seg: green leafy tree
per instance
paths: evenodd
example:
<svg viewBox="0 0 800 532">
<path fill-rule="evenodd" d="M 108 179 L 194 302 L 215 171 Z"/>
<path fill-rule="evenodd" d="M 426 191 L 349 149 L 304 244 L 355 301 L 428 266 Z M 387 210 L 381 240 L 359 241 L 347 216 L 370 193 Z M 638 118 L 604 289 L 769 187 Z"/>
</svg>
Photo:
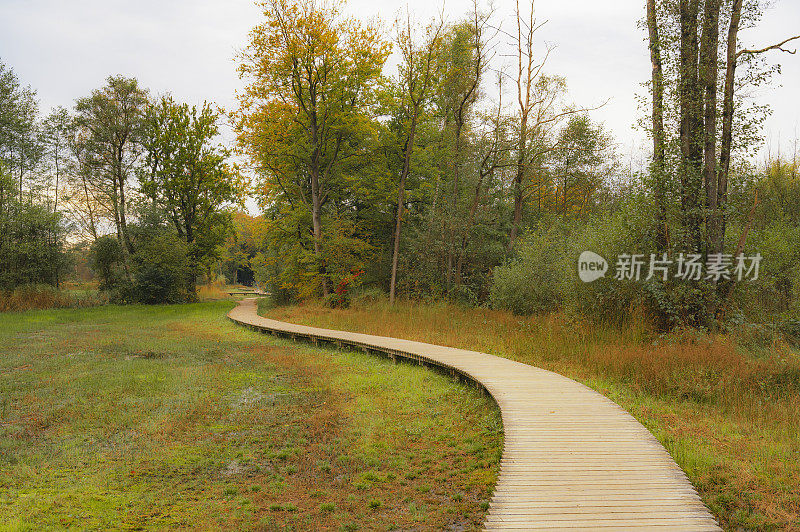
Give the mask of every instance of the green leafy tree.
<svg viewBox="0 0 800 532">
<path fill-rule="evenodd" d="M 258 281 L 255 277 L 255 268 L 253 260 L 260 251 L 264 243 L 263 221 L 262 217 L 253 217 L 243 212 L 234 212 L 232 219 L 234 231 L 229 234 L 224 245 L 221 263 L 221 271 L 229 282 L 235 284 L 242 283 L 248 285 Z"/>
<path fill-rule="evenodd" d="M 611 148 L 612 140 L 601 125 L 594 125 L 587 115 L 572 115 L 559 134 L 556 147 L 552 154 L 552 172 L 557 181 L 553 209 L 565 218 L 572 215 L 585 217 L 592 207 L 593 196 L 602 187 L 604 178 L 613 172 L 613 154 Z"/>
<path fill-rule="evenodd" d="M 7 173 L 16 180 L 16 191 L 19 198 L 23 196 L 25 179 L 33 179 L 36 167 L 40 164 L 43 154 L 43 149 L 39 133 L 38 114 L 38 103 L 35 92 L 29 87 L 23 87 L 13 70 L 0 61 L 0 159 L 5 165 Z M 33 188 L 33 183 L 29 183 L 29 189 Z"/>
<path fill-rule="evenodd" d="M 27 284 L 49 284 L 55 286 L 59 284 L 68 264 L 68 258 L 64 251 L 65 231 L 59 214 L 52 212 L 44 206 L 25 201 L 13 199 L 5 204 L 0 215 L 0 226 L 3 236 L 0 240 L 0 289 L 10 289 Z"/>
<path fill-rule="evenodd" d="M 139 87 L 137 79 L 118 76 L 108 77 L 105 87 L 93 91 L 90 96 L 77 99 L 75 107 L 75 119 L 77 151 L 81 154 L 81 162 L 87 167 L 82 176 L 90 182 L 94 198 L 102 204 L 103 210 L 110 215 L 125 256 L 126 271 L 128 271 L 128 257 L 135 251 L 128 229 L 128 216 L 134 193 L 134 182 L 136 168 L 141 163 L 144 116 L 148 104 L 147 91 Z"/>
<path fill-rule="evenodd" d="M 397 124 L 401 126 L 403 161 L 398 181 L 397 206 L 393 244 L 389 298 L 393 305 L 395 299 L 402 229 L 405 206 L 406 185 L 411 171 L 419 125 L 436 88 L 437 74 L 437 54 L 441 45 L 441 37 L 444 25 L 444 21 L 433 22 L 424 28 L 421 39 L 417 34 L 418 30 L 411 19 L 411 15 L 408 13 L 405 21 L 398 19 L 396 40 L 402 59 L 399 69 L 399 107 L 401 120 Z"/>
<path fill-rule="evenodd" d="M 746 96 L 753 88 L 766 83 L 778 68 L 766 64 L 761 55 L 771 50 L 788 51 L 783 47 L 800 36 L 790 37 L 776 44 L 757 49 L 743 48 L 739 36 L 740 29 L 758 25 L 766 3 L 760 1 L 686 0 L 648 0 L 646 18 L 652 69 L 652 115 L 649 126 L 653 139 L 653 158 L 651 169 L 656 224 L 654 242 L 656 249 L 669 252 L 689 251 L 706 255 L 726 252 L 735 255 L 742 253 L 748 231 L 746 225 L 737 245 L 727 238 L 731 221 L 739 216 L 729 198 L 737 155 L 741 160 L 764 140 L 759 128 L 768 112 L 767 107 L 747 101 Z M 704 298 L 703 306 L 690 314 L 698 319 L 695 324 L 706 325 L 723 313 L 735 283 L 725 281 L 708 283 L 701 280 L 692 289 L 712 295 Z M 692 302 L 677 302 L 678 307 Z"/>
<path fill-rule="evenodd" d="M 58 209 L 61 189 L 63 185 L 63 178 L 70 165 L 70 141 L 72 137 L 73 127 L 72 120 L 67 109 L 63 107 L 56 107 L 42 123 L 42 132 L 45 148 L 47 152 L 52 178 L 47 187 L 48 191 L 48 200 L 52 201 L 52 209 L 55 213 Z"/>
<path fill-rule="evenodd" d="M 142 192 L 165 211 L 179 237 L 187 247 L 193 274 L 189 276 L 187 289 L 190 294 L 195 293 L 197 272 L 203 264 L 207 266 L 218 259 L 230 225 L 231 213 L 225 206 L 240 202 L 246 188 L 237 167 L 228 163 L 229 153 L 227 149 L 213 142 L 219 134 L 218 115 L 207 103 L 201 109 L 174 102 L 171 97 L 165 96 L 148 111 L 142 141 L 147 151 L 145 165 L 140 175 Z"/>
</svg>

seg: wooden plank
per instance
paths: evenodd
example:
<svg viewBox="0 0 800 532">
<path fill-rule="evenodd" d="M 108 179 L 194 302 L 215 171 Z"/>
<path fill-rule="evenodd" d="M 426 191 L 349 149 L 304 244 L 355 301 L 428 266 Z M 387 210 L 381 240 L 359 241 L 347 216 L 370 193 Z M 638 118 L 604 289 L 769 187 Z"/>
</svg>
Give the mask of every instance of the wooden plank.
<svg viewBox="0 0 800 532">
<path fill-rule="evenodd" d="M 552 372 L 489 354 L 400 339 L 310 327 L 271 320 L 257 316 L 256 299 L 246 299 L 227 315 L 232 321 L 258 330 L 282 333 L 297 338 L 327 341 L 418 363 L 442 367 L 479 384 L 495 399 L 501 411 L 505 437 L 499 476 L 484 525 L 487 530 L 614 530 L 715 531 L 721 530 L 680 468 L 647 429 L 611 400 L 577 382 Z"/>
</svg>

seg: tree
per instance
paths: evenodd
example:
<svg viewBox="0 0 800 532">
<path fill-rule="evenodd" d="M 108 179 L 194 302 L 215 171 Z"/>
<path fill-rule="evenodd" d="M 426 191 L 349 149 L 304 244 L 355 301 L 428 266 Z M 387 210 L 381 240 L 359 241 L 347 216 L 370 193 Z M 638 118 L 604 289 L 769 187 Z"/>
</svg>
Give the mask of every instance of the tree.
<svg viewBox="0 0 800 532">
<path fill-rule="evenodd" d="M 611 139 L 601 125 L 594 125 L 587 115 L 572 115 L 559 134 L 553 154 L 553 172 L 558 181 L 557 188 L 560 188 L 554 207 L 554 212 L 559 212 L 565 218 L 572 214 L 586 215 L 592 195 L 601 187 L 604 177 L 609 174 L 612 161 L 611 152 Z"/>
<path fill-rule="evenodd" d="M 264 223 L 262 217 L 253 217 L 241 211 L 233 213 L 232 221 L 235 230 L 229 234 L 224 245 L 222 260 L 220 266 L 220 273 L 224 274 L 229 283 L 251 285 L 256 281 L 253 260 L 260 251 L 264 243 L 263 227 Z"/>
<path fill-rule="evenodd" d="M 381 81 L 381 70 L 389 52 L 389 45 L 381 38 L 377 27 L 370 25 L 363 26 L 355 19 L 342 17 L 339 3 L 321 4 L 311 1 L 270 0 L 261 3 L 266 20 L 252 31 L 249 46 L 241 55 L 240 74 L 250 82 L 241 98 L 237 126 L 240 146 L 250 157 L 263 180 L 260 193 L 264 204 L 280 199 L 292 209 L 303 208 L 309 212 L 316 269 L 315 275 L 325 296 L 329 291 L 329 278 L 324 258 L 323 216 L 328 202 L 342 186 L 342 167 L 346 161 L 367 155 L 360 140 L 371 126 L 371 120 L 365 112 L 374 107 L 376 91 Z"/>
<path fill-rule="evenodd" d="M 99 238 L 98 226 L 100 215 L 105 209 L 102 199 L 102 180 L 98 177 L 99 171 L 93 163 L 92 155 L 73 122 L 73 126 L 68 143 L 70 154 L 67 176 L 67 188 L 63 203 L 69 215 L 79 232 L 95 241 Z M 107 214 L 111 217 L 110 210 Z"/>
<path fill-rule="evenodd" d="M 756 132 L 765 107 L 746 108 L 739 89 L 764 83 L 775 70 L 750 59 L 742 76 L 737 75 L 737 66 L 744 60 L 771 50 L 784 50 L 784 45 L 800 36 L 792 37 L 762 49 L 740 49 L 738 34 L 741 24 L 756 25 L 761 16 L 762 2 L 745 3 L 741 0 L 681 0 L 677 2 L 647 0 L 647 22 L 653 72 L 651 82 L 653 103 L 652 130 L 654 150 L 652 167 L 657 220 L 656 246 L 664 250 L 671 246 L 681 251 L 689 251 L 707 255 L 724 253 L 727 221 L 731 214 L 728 198 L 731 161 L 735 151 L 741 150 L 758 138 Z M 667 212 L 666 192 L 669 181 L 677 183 L 678 238 L 672 243 L 667 242 L 665 232 L 660 229 Z M 733 283 L 699 283 L 693 289 L 716 293 L 716 297 L 709 298 L 707 307 L 694 315 L 711 316 L 726 305 Z M 747 231 L 745 227 L 734 255 L 741 253 Z M 720 71 L 720 53 L 724 50 L 724 76 Z M 677 135 L 670 131 L 670 125 L 675 127 Z M 720 32 L 720 26 L 727 27 L 727 32 Z M 670 152 L 672 144 L 678 148 Z"/>
<path fill-rule="evenodd" d="M 543 158 L 556 147 L 550 134 L 567 115 L 588 111 L 584 108 L 570 108 L 563 105 L 560 98 L 566 93 L 566 82 L 563 77 L 548 75 L 543 71 L 554 46 L 548 44 L 543 55 L 537 60 L 535 53 L 535 34 L 542 25 L 536 21 L 533 0 L 526 15 L 516 0 L 516 32 L 515 39 L 517 66 L 515 81 L 518 110 L 517 119 L 516 171 L 513 183 L 513 217 L 507 249 L 512 251 L 521 228 L 524 204 L 530 193 L 530 185 L 536 186 L 538 196 L 538 203 L 540 210 L 545 188 L 541 175 L 536 181 L 532 173 L 543 164 Z M 528 180 L 535 181 L 529 185 Z"/>
<path fill-rule="evenodd" d="M 502 76 L 498 76 L 498 91 L 500 97 L 497 103 L 496 112 L 483 114 L 482 122 L 488 126 L 479 132 L 479 136 L 476 140 L 476 176 L 470 202 L 470 206 L 461 232 L 460 245 L 457 251 L 456 269 L 455 274 L 456 286 L 460 286 L 469 243 L 472 239 L 477 216 L 482 203 L 492 199 L 490 192 L 492 187 L 492 183 L 498 179 L 496 175 L 513 164 L 509 157 L 512 147 L 509 132 L 509 118 L 503 115 L 502 88 Z M 484 250 L 490 247 L 484 239 L 481 246 Z M 499 213 L 495 210 L 490 218 L 500 218 Z"/>
<path fill-rule="evenodd" d="M 419 119 L 432 94 L 434 83 L 436 54 L 443 26 L 443 20 L 428 25 L 421 43 L 416 42 L 415 28 L 408 11 L 405 22 L 398 20 L 396 42 L 401 53 L 402 61 L 399 68 L 401 100 L 401 113 L 404 117 L 403 163 L 399 178 L 397 198 L 397 212 L 394 231 L 390 286 L 389 294 L 390 304 L 394 303 L 395 297 L 403 213 L 405 205 L 405 188 L 411 166 Z"/>
<path fill-rule="evenodd" d="M 17 181 L 17 194 L 20 199 L 23 195 L 25 177 L 30 177 L 41 160 L 43 151 L 39 136 L 38 105 L 34 91 L 29 87 L 23 87 L 13 70 L 0 61 L 0 160 L 5 164 L 7 172 Z"/>
<path fill-rule="evenodd" d="M 72 131 L 72 120 L 67 109 L 62 107 L 56 107 L 44 121 L 43 126 L 44 142 L 49 159 L 52 164 L 53 178 L 52 209 L 55 213 L 58 209 L 59 195 L 60 189 L 63 183 L 61 179 L 69 163 L 70 151 L 69 143 Z"/>
<path fill-rule="evenodd" d="M 11 198 L 0 205 L 0 274 L 0 289 L 8 290 L 24 284 L 48 284 L 57 286 L 67 265 L 67 257 L 64 251 L 65 232 L 59 213 L 54 213 L 42 205 Z M 0 192 L 12 181 L 7 177 L 3 178 L 0 168 Z"/>
<path fill-rule="evenodd" d="M 650 171 L 654 189 L 654 197 L 656 206 L 655 221 L 655 240 L 657 251 L 663 252 L 667 246 L 666 168 L 665 161 L 664 104 L 664 79 L 662 63 L 662 45 L 657 21 L 656 0 L 646 0 L 646 20 L 648 32 L 651 66 L 652 111 L 651 118 L 651 133 L 653 141 L 653 157 Z"/>
<path fill-rule="evenodd" d="M 463 263 L 462 254 L 458 247 L 458 240 L 463 239 L 465 229 L 462 224 L 463 218 L 459 203 L 462 183 L 462 167 L 464 163 L 465 139 L 475 104 L 478 100 L 480 84 L 493 54 L 487 34 L 490 13 L 481 11 L 475 0 L 470 18 L 452 27 L 444 34 L 442 49 L 438 55 L 443 59 L 438 90 L 445 116 L 445 124 L 452 124 L 452 154 L 450 158 L 452 170 L 452 191 L 448 224 L 449 230 L 447 250 L 446 283 L 449 288 L 454 273 L 457 288 L 461 283 L 461 267 Z"/>
<path fill-rule="evenodd" d="M 141 144 L 144 114 L 148 104 L 147 91 L 139 87 L 137 79 L 118 76 L 110 76 L 104 87 L 93 91 L 91 96 L 78 99 L 75 106 L 76 139 L 84 162 L 88 168 L 83 177 L 92 180 L 99 197 L 110 213 L 126 259 L 126 272 L 128 257 L 135 251 L 129 234 L 127 216 L 133 187 L 132 179 L 142 154 Z"/>
<path fill-rule="evenodd" d="M 220 247 L 224 242 L 232 214 L 224 207 L 228 204 L 241 202 L 244 186 L 237 167 L 228 164 L 229 152 L 223 147 L 211 143 L 219 135 L 218 116 L 206 102 L 200 110 L 185 104 L 177 104 L 170 96 L 164 96 L 147 111 L 141 142 L 146 150 L 145 164 L 139 175 L 143 193 L 166 212 L 180 238 L 187 246 L 192 274 L 188 280 L 187 290 L 190 295 L 196 293 L 196 274 L 201 264 L 208 264 L 217 259 Z"/>
<path fill-rule="evenodd" d="M 744 131 L 757 129 L 760 109 L 749 116 L 736 88 L 763 83 L 774 70 L 766 69 L 752 62 L 744 76 L 737 77 L 737 67 L 744 58 L 771 50 L 785 50 L 784 45 L 800 36 L 792 37 L 777 44 L 760 49 L 740 49 L 738 38 L 739 29 L 744 20 L 750 26 L 757 24 L 763 9 L 761 2 L 744 3 L 740 0 L 733 0 L 729 3 L 722 0 L 681 0 L 676 4 L 664 1 L 647 0 L 647 22 L 653 72 L 651 83 L 653 103 L 652 133 L 654 143 L 653 170 L 660 175 L 654 179 L 657 216 L 665 218 L 664 195 L 669 172 L 665 152 L 670 144 L 670 133 L 665 124 L 664 104 L 671 91 L 670 82 L 675 84 L 677 143 L 676 166 L 670 170 L 677 176 L 682 236 L 676 243 L 678 247 L 708 253 L 721 253 L 724 247 L 727 212 L 728 177 L 733 151 L 737 148 L 734 138 L 738 120 L 740 137 L 738 145 L 741 149 L 748 140 Z M 720 51 L 724 51 L 724 76 L 720 71 Z M 665 236 L 662 232 L 657 238 L 663 246 Z M 720 33 L 720 25 L 727 28 L 727 32 Z M 663 70 L 663 63 L 673 71 Z"/>
</svg>

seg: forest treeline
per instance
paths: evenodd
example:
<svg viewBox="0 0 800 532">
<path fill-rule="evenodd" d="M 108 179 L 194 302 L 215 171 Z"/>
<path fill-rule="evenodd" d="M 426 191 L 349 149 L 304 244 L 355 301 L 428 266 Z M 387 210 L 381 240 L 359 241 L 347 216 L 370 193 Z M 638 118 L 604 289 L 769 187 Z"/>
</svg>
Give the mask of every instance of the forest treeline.
<svg viewBox="0 0 800 532">
<path fill-rule="evenodd" d="M 23 259 L 4 258 L 2 284 L 58 281 L 62 262 L 44 256 L 63 245 L 66 229 L 91 243 L 91 261 L 104 286 L 129 299 L 156 301 L 190 299 L 199 276 L 254 280 L 285 301 L 322 296 L 330 305 L 346 305 L 355 292 L 380 291 L 394 298 L 447 298 L 471 305 L 487 304 L 526 313 L 564 309 L 607 320 L 619 320 L 639 308 L 660 326 L 710 326 L 767 312 L 793 319 L 798 312 L 800 182 L 794 157 L 756 165 L 754 157 L 763 144 L 762 124 L 770 110 L 752 97 L 753 89 L 771 84 L 780 68 L 769 61 L 792 45 L 783 35 L 755 50 L 743 47 L 738 30 L 758 25 L 765 4 L 740 0 L 644 0 L 642 7 L 643 44 L 651 59 L 639 125 L 653 141 L 649 162 L 639 168 L 623 163 L 613 136 L 591 117 L 596 102 L 571 102 L 566 79 L 547 68 L 552 46 L 540 41 L 533 3 L 502 14 L 478 3 L 464 15 L 421 22 L 405 11 L 388 28 L 349 16 L 337 2 L 271 0 L 260 3 L 264 15 L 237 58 L 244 85 L 238 108 L 227 113 L 237 136 L 236 151 L 246 170 L 240 170 L 217 140 L 219 116 L 212 106 L 193 109 L 166 96 L 153 97 L 133 79 L 112 76 L 104 87 L 39 121 L 33 92 L 21 86 L 9 67 L 3 67 L 2 110 L 0 153 L 5 177 L 0 193 L 2 243 Z M 674 270 L 690 255 L 705 263 L 734 265 L 740 256 L 761 256 L 759 279 L 742 281 L 734 275 L 687 277 L 646 275 L 647 263 L 658 259 Z M 587 249 L 608 258 L 612 272 L 593 283 L 582 283 L 577 276 L 577 257 Z M 9 261 L 32 263 L 14 230 L 39 234 L 42 271 L 23 273 Z M 615 258 L 638 256 L 645 262 L 642 278 L 614 278 Z M 253 176 L 251 191 L 264 214 L 256 218 L 233 212 L 247 192 L 243 175 Z M 169 296 L 158 287 L 175 284 Z M 398 68 L 386 66 L 392 53 Z"/>
<path fill-rule="evenodd" d="M 227 149 L 217 143 L 219 114 L 208 103 L 198 108 L 175 102 L 170 95 L 153 97 L 132 78 L 112 75 L 104 86 L 75 101 L 73 109 L 57 108 L 42 120 L 33 89 L 22 86 L 12 69 L 0 62 L 0 251 L 0 289 L 10 290 L 28 284 L 58 285 L 78 263 L 88 263 L 105 291 L 116 301 L 155 303 L 194 300 L 198 274 L 208 271 L 221 256 L 222 246 L 231 230 L 231 205 L 240 204 L 246 186 Z"/>
</svg>

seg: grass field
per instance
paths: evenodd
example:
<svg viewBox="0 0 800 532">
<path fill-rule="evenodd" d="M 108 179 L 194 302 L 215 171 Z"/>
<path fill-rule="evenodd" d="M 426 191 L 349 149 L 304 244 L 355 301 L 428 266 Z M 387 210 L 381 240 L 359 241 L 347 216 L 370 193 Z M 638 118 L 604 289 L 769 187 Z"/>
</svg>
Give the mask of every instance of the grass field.
<svg viewBox="0 0 800 532">
<path fill-rule="evenodd" d="M 456 384 L 435 372 L 362 354 L 296 345 L 236 327 L 224 318 L 230 301 L 163 307 L 103 307 L 0 314 L 0 530 L 172 528 L 268 530 L 476 529 L 482 519 L 496 478 L 502 445 L 502 425 L 495 405 L 472 388 Z"/>
<path fill-rule="evenodd" d="M 666 336 L 654 334 L 641 320 L 634 320 L 620 328 L 602 328 L 574 321 L 562 315 L 522 318 L 503 312 L 441 304 L 400 303 L 392 307 L 382 301 L 356 304 L 353 308 L 331 310 L 316 303 L 271 309 L 265 304 L 261 313 L 272 318 L 302 324 L 411 339 L 491 353 L 549 369 L 583 382 L 619 403 L 651 430 L 683 468 L 713 513 L 727 530 L 800 530 L 800 358 L 794 348 L 778 343 L 756 343 L 735 338 L 685 331 Z"/>
</svg>

